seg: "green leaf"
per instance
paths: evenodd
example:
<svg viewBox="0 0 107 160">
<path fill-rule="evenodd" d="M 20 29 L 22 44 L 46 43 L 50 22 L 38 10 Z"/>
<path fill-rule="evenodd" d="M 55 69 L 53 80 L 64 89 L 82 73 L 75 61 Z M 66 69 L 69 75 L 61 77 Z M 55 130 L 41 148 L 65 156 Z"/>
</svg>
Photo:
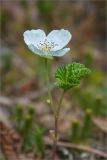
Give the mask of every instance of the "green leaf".
<svg viewBox="0 0 107 160">
<path fill-rule="evenodd" d="M 91 72 L 91 70 L 85 67 L 85 65 L 78 63 L 74 63 L 70 64 L 64 65 L 58 68 L 55 74 L 56 83 L 55 81 L 56 86 L 58 86 L 60 88 L 64 89 L 65 91 L 69 89 L 78 85 L 79 85 L 81 79 L 87 75 L 89 75 Z"/>
</svg>

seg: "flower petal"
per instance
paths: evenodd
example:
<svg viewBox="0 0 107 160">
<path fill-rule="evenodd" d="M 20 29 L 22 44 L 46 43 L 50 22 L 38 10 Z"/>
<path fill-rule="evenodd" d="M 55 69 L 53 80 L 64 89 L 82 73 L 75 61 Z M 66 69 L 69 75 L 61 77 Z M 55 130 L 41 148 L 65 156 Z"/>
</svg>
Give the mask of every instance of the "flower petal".
<svg viewBox="0 0 107 160">
<path fill-rule="evenodd" d="M 31 51 L 40 56 L 46 58 L 53 59 L 52 55 L 50 54 L 46 54 L 41 50 L 40 50 L 37 48 L 32 44 L 28 45 L 28 47 Z"/>
<path fill-rule="evenodd" d="M 42 50 L 39 50 L 39 49 L 34 46 L 36 45 L 31 44 L 27 46 L 29 47 L 28 48 L 33 52 L 38 55 L 42 56 L 44 54 Z"/>
<path fill-rule="evenodd" d="M 44 41 L 44 40 L 46 37 L 46 35 L 44 31 L 40 29 L 36 29 L 38 30 L 28 30 L 24 32 L 24 35 L 23 33 L 25 43 L 28 45 L 32 44 L 36 46 L 40 41 Z"/>
<path fill-rule="evenodd" d="M 67 30 L 62 29 L 60 30 L 54 30 L 50 32 L 47 36 L 47 40 L 50 42 L 54 42 L 56 45 L 53 49 L 52 47 L 52 51 L 56 51 L 61 49 L 67 45 L 71 39 L 72 37 L 71 33 Z"/>
<path fill-rule="evenodd" d="M 70 51 L 70 48 L 66 48 L 56 51 L 51 52 L 52 56 L 60 57 L 64 55 Z"/>
</svg>

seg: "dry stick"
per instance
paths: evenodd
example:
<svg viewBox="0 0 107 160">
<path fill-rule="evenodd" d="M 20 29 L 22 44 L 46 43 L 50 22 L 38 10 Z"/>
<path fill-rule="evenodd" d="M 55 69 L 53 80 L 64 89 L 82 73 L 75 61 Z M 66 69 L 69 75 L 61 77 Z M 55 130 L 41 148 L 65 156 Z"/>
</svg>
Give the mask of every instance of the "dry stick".
<svg viewBox="0 0 107 160">
<path fill-rule="evenodd" d="M 73 149 L 81 150 L 91 153 L 92 153 L 99 156 L 106 158 L 107 158 L 107 154 L 102 151 L 100 151 L 96 149 L 83 145 L 74 144 L 65 142 L 57 142 L 57 145 L 60 147 L 75 148 Z M 52 140 L 50 138 L 46 137 L 44 139 L 45 143 L 49 145 L 49 144 L 52 145 Z"/>
<path fill-rule="evenodd" d="M 74 148 L 79 150 L 83 150 L 91 153 L 96 154 L 105 158 L 107 158 L 107 154 L 102 151 L 96 150 L 98 149 L 91 148 L 87 146 L 81 145 L 71 144 L 63 142 L 59 142 L 58 145 L 59 146 L 64 146 L 70 148 Z"/>
<path fill-rule="evenodd" d="M 93 118 L 93 122 L 100 130 L 106 134 L 107 134 L 107 118 L 106 117 L 102 119 L 102 117 L 100 118 L 98 117 L 99 118 L 94 117 L 96 118 Z"/>
</svg>

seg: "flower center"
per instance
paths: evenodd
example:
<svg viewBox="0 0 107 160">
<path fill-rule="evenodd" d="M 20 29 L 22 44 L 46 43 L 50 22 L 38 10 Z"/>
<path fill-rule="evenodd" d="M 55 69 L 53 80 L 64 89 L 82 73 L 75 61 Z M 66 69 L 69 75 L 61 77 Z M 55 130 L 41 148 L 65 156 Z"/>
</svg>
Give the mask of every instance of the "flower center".
<svg viewBox="0 0 107 160">
<path fill-rule="evenodd" d="M 49 43 L 46 38 L 44 41 L 44 42 L 39 41 L 41 42 L 37 45 L 39 49 L 46 53 L 47 54 L 49 54 L 50 50 L 59 44 L 55 44 L 55 42 L 50 41 Z"/>
</svg>

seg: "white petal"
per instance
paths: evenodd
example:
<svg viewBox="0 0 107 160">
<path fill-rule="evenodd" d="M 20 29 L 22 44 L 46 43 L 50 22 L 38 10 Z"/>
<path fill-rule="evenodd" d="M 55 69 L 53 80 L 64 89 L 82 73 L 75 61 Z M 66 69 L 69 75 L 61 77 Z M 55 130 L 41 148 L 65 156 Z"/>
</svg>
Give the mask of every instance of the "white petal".
<svg viewBox="0 0 107 160">
<path fill-rule="evenodd" d="M 51 41 L 55 43 L 56 44 L 57 44 L 52 50 L 52 51 L 56 51 L 61 49 L 67 45 L 71 39 L 72 37 L 71 33 L 67 30 L 62 29 L 60 30 L 54 30 L 50 32 L 47 36 L 47 40 L 50 42 Z"/>
<path fill-rule="evenodd" d="M 44 31 L 40 29 L 36 29 L 38 30 L 28 30 L 24 32 L 24 35 L 23 33 L 25 43 L 28 45 L 32 44 L 36 46 L 40 41 L 44 41 L 46 37 L 46 35 Z"/>
<path fill-rule="evenodd" d="M 66 48 L 56 51 L 51 52 L 52 56 L 60 57 L 64 55 L 70 51 L 70 48 Z"/>
<path fill-rule="evenodd" d="M 38 55 L 42 56 L 44 54 L 43 51 L 42 51 L 38 49 L 32 44 L 31 44 L 27 46 L 29 47 L 28 48 L 33 52 Z"/>
<path fill-rule="evenodd" d="M 53 59 L 52 55 L 50 54 L 46 54 L 41 50 L 40 50 L 33 45 L 31 44 L 29 45 L 28 46 L 28 47 L 31 51 L 40 56 L 46 58 Z"/>
</svg>

